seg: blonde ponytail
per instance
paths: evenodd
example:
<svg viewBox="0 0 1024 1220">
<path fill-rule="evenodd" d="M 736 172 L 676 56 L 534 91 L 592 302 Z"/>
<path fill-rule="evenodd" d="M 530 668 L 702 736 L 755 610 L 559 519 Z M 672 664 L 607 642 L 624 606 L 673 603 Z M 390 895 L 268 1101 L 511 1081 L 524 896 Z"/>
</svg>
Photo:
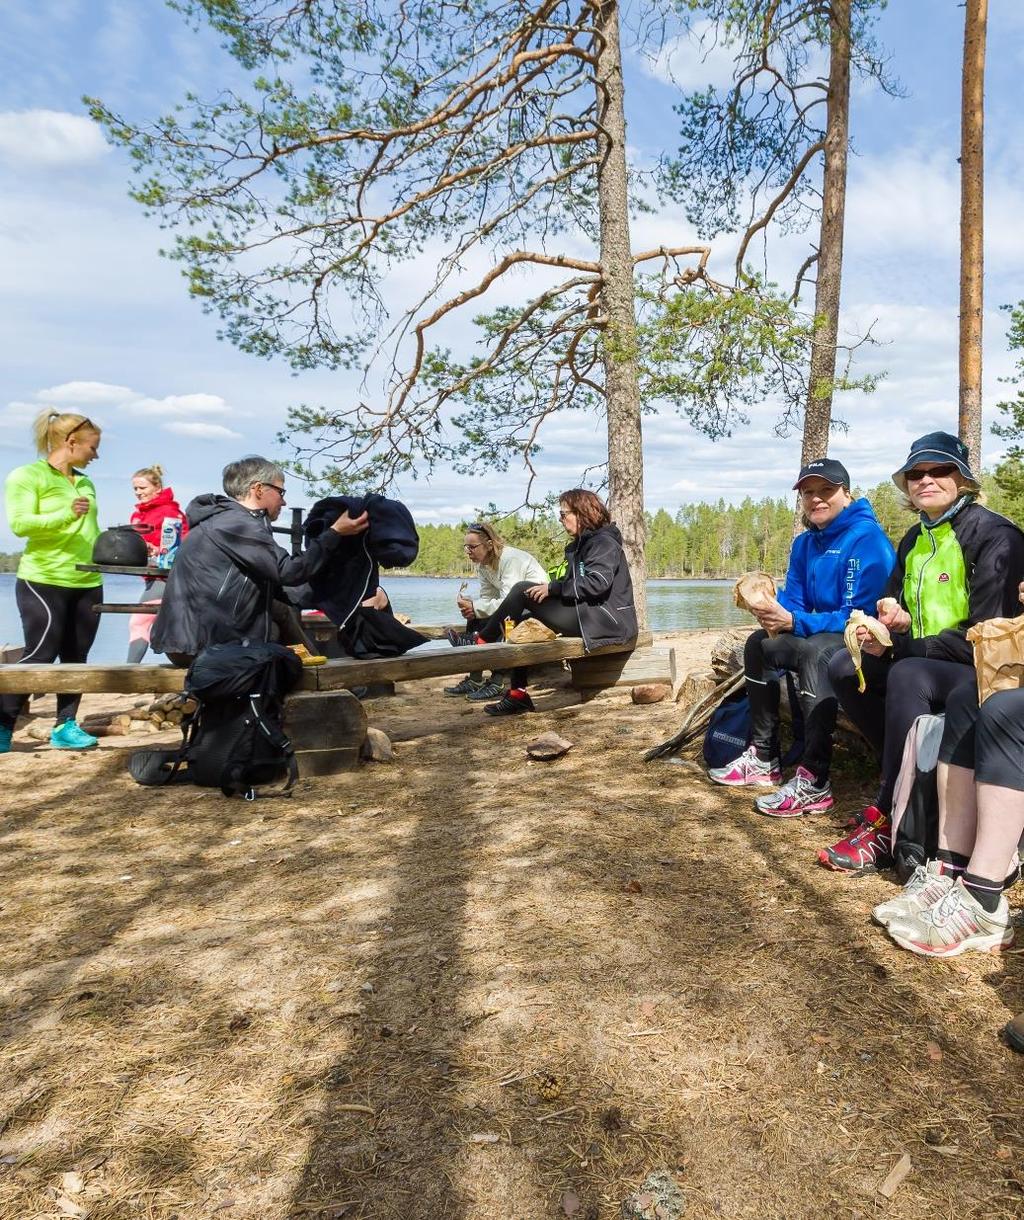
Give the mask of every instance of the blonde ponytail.
<svg viewBox="0 0 1024 1220">
<path fill-rule="evenodd" d="M 68 439 L 71 434 L 86 426 L 97 433 L 101 430 L 86 416 L 71 412 L 61 413 L 47 407 L 39 413 L 32 426 L 33 437 L 37 453 L 44 457 L 53 452 Z"/>
</svg>

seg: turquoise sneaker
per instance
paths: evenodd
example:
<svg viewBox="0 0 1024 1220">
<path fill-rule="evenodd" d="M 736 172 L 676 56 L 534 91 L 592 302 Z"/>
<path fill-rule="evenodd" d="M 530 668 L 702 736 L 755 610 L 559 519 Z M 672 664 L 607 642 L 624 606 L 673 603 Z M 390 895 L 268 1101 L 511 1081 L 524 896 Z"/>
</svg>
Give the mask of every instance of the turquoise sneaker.
<svg viewBox="0 0 1024 1220">
<path fill-rule="evenodd" d="M 61 749 L 88 749 L 98 745 L 98 739 L 85 731 L 73 720 L 67 720 L 58 725 L 51 731 L 50 740 L 51 746 Z"/>
<path fill-rule="evenodd" d="M 0 754 L 9 752 L 11 749 L 13 730 L 8 727 L 0 726 Z"/>
</svg>

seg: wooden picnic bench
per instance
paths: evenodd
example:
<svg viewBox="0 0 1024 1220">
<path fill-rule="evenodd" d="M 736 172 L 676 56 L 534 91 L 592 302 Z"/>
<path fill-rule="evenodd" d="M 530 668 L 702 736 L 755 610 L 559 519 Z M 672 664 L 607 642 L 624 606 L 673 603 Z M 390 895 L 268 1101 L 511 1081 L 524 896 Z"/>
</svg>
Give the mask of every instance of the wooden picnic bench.
<svg viewBox="0 0 1024 1220">
<path fill-rule="evenodd" d="M 603 647 L 587 654 L 579 637 L 559 637 L 547 642 L 523 644 L 501 643 L 413 652 L 400 657 L 365 660 L 343 658 L 304 668 L 298 688 L 286 699 L 285 725 L 296 749 L 301 774 L 325 774 L 355 766 L 366 737 L 367 720 L 364 706 L 349 689 L 380 683 L 464 674 L 471 669 L 507 670 L 519 666 L 533 667 L 564 661 L 569 662 L 573 685 L 587 690 L 610 686 L 623 682 L 656 681 L 675 682 L 675 653 L 670 649 L 653 649 L 649 632 L 633 643 Z M 169 665 L 87 664 L 0 664 L 0 694 L 100 693 L 157 694 L 182 691 L 186 671 Z"/>
</svg>

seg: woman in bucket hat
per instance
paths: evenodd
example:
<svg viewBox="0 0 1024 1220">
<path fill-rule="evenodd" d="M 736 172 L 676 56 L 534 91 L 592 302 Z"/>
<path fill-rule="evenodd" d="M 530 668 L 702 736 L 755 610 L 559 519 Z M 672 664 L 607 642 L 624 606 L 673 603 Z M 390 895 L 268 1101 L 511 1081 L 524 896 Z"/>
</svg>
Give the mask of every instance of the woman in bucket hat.
<svg viewBox="0 0 1024 1220">
<path fill-rule="evenodd" d="M 837 651 L 829 665 L 829 677 L 842 708 L 873 748 L 881 764 L 880 787 L 874 802 L 859 815 L 858 824 L 847 837 L 819 852 L 820 863 L 838 871 L 857 873 L 873 870 L 890 862 L 892 799 L 907 734 L 918 715 L 941 712 L 956 686 L 975 681 L 972 650 L 965 637 L 970 626 L 989 618 L 1012 616 L 1017 610 L 1017 586 L 1024 569 L 1024 534 L 1014 523 L 979 504 L 980 484 L 970 467 L 967 447 L 956 437 L 940 430 L 914 440 L 907 459 L 891 478 L 920 518 L 901 539 L 886 595 L 878 604 L 878 618 L 892 634 L 893 646 L 885 649 L 870 637 L 862 639 L 865 693 L 859 693 L 850 653 Z"/>
<path fill-rule="evenodd" d="M 752 745 L 730 764 L 707 772 L 712 781 L 729 786 L 776 786 L 781 784 L 779 733 L 780 670 L 795 671 L 805 732 L 803 756 L 794 776 L 783 786 L 754 800 L 755 810 L 769 817 L 788 818 L 832 808 L 829 773 L 838 703 L 826 677 L 829 658 L 843 645 L 843 631 L 854 608 L 872 612 L 893 567 L 894 552 L 868 501 L 851 497 L 849 473 L 839 461 L 821 458 L 803 466 L 793 487 L 799 492 L 806 531 L 797 537 L 791 549 L 784 589 L 768 607 L 754 611 L 762 627 L 747 638 L 744 654 L 746 685 L 752 716 Z"/>
</svg>

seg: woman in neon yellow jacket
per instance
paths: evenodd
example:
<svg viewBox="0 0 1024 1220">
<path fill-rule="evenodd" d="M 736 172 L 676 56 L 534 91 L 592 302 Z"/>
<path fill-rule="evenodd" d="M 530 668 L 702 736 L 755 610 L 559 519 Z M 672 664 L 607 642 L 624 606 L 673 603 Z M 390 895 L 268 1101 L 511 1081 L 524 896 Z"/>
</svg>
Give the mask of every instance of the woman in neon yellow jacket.
<svg viewBox="0 0 1024 1220">
<path fill-rule="evenodd" d="M 96 633 L 99 619 L 93 607 L 102 600 L 102 583 L 99 574 L 79 571 L 76 565 L 91 562 L 93 545 L 99 533 L 95 488 L 82 469 L 99 455 L 100 428 L 83 415 L 43 410 L 32 427 L 39 460 L 11 471 L 5 484 L 7 521 L 13 533 L 27 541 L 17 572 L 16 597 L 25 635 L 24 663 L 85 662 Z M 58 694 L 56 723 L 50 737 L 51 745 L 65 750 L 94 747 L 98 741 L 75 722 L 80 694 Z M 0 753 L 9 751 L 16 719 L 25 701 L 23 695 L 0 698 Z"/>
<path fill-rule="evenodd" d="M 907 733 L 919 715 L 942 712 L 956 687 L 975 682 L 972 649 L 965 636 L 970 627 L 985 619 L 1013 616 L 1018 607 L 1018 583 L 1024 570 L 1024 533 L 1016 524 L 978 503 L 981 485 L 969 465 L 967 447 L 956 437 L 940 430 L 915 439 L 906 462 L 891 477 L 920 518 L 897 545 L 897 558 L 885 596 L 878 604 L 878 616 L 892 634 L 892 647 L 885 648 L 870 639 L 863 642 L 866 689 L 860 693 L 848 651 L 836 652 L 829 665 L 829 679 L 841 706 L 875 751 L 882 767 L 878 794 L 850 835 L 819 852 L 820 863 L 837 871 L 859 873 L 888 865 L 893 851 L 890 816 Z"/>
</svg>

